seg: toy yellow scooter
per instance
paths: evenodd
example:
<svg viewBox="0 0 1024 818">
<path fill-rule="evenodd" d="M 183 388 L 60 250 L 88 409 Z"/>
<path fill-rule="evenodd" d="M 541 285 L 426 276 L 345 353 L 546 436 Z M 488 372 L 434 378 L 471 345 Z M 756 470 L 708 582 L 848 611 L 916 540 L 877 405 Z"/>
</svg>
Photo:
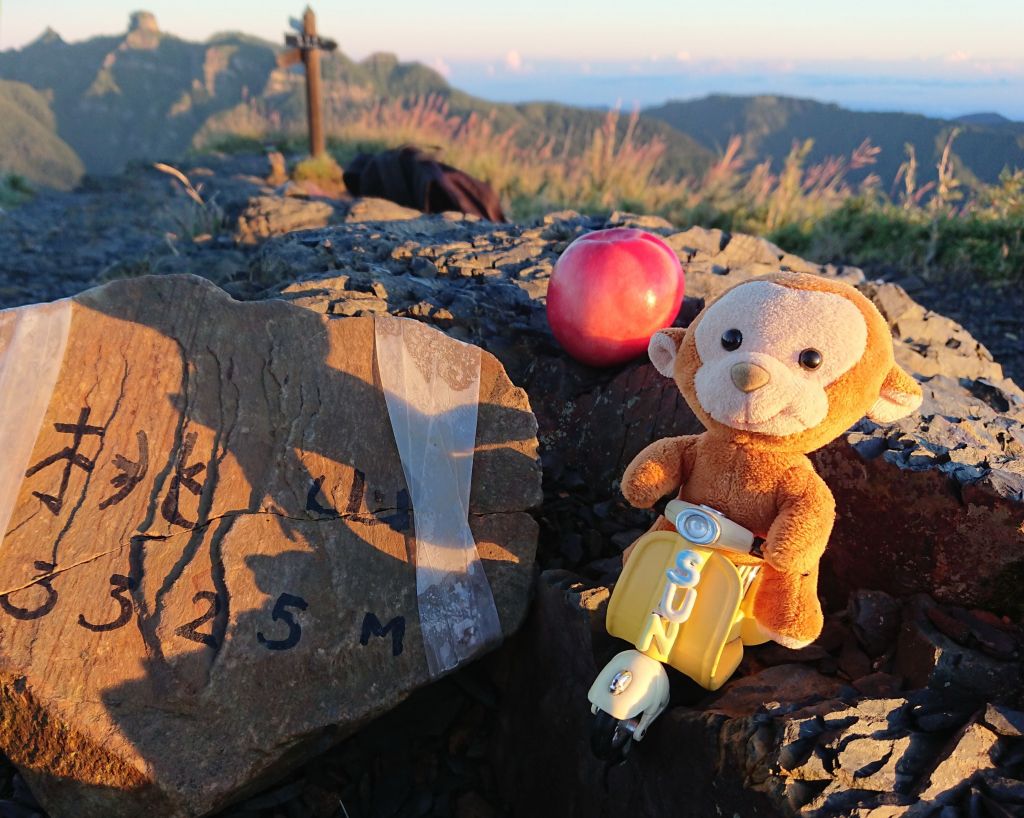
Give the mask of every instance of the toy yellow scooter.
<svg viewBox="0 0 1024 818">
<path fill-rule="evenodd" d="M 634 741 L 642 739 L 653 720 L 666 708 L 669 698 L 669 680 L 662 663 L 667 663 L 710 691 L 716 690 L 729 678 L 741 661 L 744 646 L 767 642 L 743 601 L 758 571 L 759 564 L 737 566 L 723 554 L 723 550 L 759 557 L 760 539 L 709 507 L 672 499 L 666 507 L 665 516 L 675 524 L 675 531 L 650 531 L 638 540 L 611 596 L 607 611 L 607 632 L 633 643 L 637 649 L 620 652 L 604 667 L 587 694 L 595 715 L 591 738 L 592 750 L 600 759 L 622 760 Z"/>
</svg>

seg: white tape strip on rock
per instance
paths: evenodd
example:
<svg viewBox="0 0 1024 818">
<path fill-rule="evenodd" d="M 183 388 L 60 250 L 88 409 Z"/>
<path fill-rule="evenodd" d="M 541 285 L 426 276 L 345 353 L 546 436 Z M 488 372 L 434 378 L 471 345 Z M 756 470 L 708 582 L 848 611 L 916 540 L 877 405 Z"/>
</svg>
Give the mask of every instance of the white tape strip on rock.
<svg viewBox="0 0 1024 818">
<path fill-rule="evenodd" d="M 62 365 L 71 322 L 72 304 L 70 298 L 59 301 L 0 311 L 0 454 L 0 532 L 6 534 L 9 521 Z"/>
<path fill-rule="evenodd" d="M 480 387 L 480 348 L 449 339 L 416 321 L 377 316 L 375 320 L 376 356 L 389 416 L 413 506 L 416 542 L 415 551 L 418 606 L 429 671 L 433 677 L 450 670 L 501 638 L 501 628 L 492 592 L 483 569 L 468 520 Z"/>
<path fill-rule="evenodd" d="M 469 504 L 479 400 L 480 348 L 449 339 L 414 321 L 378 316 L 375 320 L 376 355 L 390 419 L 415 515 L 417 598 L 428 667 L 433 676 L 446 672 L 501 639 L 501 628 L 494 600 L 468 524 Z M 0 311 L 0 470 L 0 531 L 5 533 L 62 365 L 71 323 L 72 300 L 66 300 Z"/>
</svg>

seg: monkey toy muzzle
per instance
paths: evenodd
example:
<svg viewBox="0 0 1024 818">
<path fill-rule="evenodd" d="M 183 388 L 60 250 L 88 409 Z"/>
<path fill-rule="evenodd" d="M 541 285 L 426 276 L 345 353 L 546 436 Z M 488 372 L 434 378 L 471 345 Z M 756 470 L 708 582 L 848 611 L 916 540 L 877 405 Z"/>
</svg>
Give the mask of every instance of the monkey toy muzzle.
<svg viewBox="0 0 1024 818">
<path fill-rule="evenodd" d="M 623 761 L 633 742 L 641 740 L 654 719 L 666 708 L 669 698 L 669 680 L 663 664 L 668 664 L 710 691 L 718 689 L 734 672 L 743 655 L 743 646 L 767 642 L 744 601 L 760 565 L 735 565 L 723 552 L 759 556 L 759 541 L 752 533 L 711 508 L 673 499 L 666 507 L 665 516 L 676 525 L 674 531 L 650 531 L 638 540 L 608 603 L 606 627 L 611 635 L 630 641 L 636 648 L 619 653 L 601 671 L 588 693 L 594 718 L 590 743 L 596 756 L 611 761 Z"/>
</svg>

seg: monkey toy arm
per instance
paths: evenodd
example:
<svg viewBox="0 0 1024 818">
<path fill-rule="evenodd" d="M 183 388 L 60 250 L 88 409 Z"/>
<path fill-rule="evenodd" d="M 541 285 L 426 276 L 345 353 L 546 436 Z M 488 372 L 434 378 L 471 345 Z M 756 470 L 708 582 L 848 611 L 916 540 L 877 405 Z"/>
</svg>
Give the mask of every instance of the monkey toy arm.
<svg viewBox="0 0 1024 818">
<path fill-rule="evenodd" d="M 662 497 L 676 490 L 685 482 L 692 468 L 695 455 L 694 448 L 698 436 L 692 435 L 659 440 L 643 449 L 632 461 L 624 472 L 621 487 L 623 495 L 630 504 L 638 508 L 649 508 Z"/>
<path fill-rule="evenodd" d="M 826 484 L 811 468 L 791 468 L 780 482 L 777 491 L 778 514 L 770 526 L 763 550 L 766 561 L 776 570 L 786 573 L 797 572 L 803 574 L 815 569 L 828 541 L 835 518 L 835 501 Z"/>
</svg>

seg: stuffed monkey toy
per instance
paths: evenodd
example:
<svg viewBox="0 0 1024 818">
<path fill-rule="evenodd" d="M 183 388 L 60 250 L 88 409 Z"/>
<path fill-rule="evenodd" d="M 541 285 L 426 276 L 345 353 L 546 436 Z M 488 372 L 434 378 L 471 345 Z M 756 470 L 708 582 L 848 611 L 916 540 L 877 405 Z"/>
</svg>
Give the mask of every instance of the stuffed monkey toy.
<svg viewBox="0 0 1024 818">
<path fill-rule="evenodd" d="M 817 594 L 818 565 L 836 517 L 834 498 L 805 455 L 832 441 L 863 416 L 884 424 L 915 411 L 923 397 L 918 383 L 895 363 L 890 329 L 874 305 L 854 288 L 839 281 L 806 274 L 780 273 L 740 283 L 705 308 L 687 329 L 669 328 L 652 336 L 648 356 L 661 374 L 674 379 L 684 398 L 706 428 L 703 434 L 664 439 L 647 446 L 627 467 L 622 482 L 622 494 L 634 507 L 647 508 L 672 491 L 685 501 L 710 506 L 763 539 L 763 566 L 751 589 L 753 614 L 764 636 L 792 649 L 808 645 L 819 636 L 824 620 Z M 674 526 L 661 516 L 654 528 L 670 530 Z M 738 565 L 757 559 L 729 554 Z"/>
</svg>

